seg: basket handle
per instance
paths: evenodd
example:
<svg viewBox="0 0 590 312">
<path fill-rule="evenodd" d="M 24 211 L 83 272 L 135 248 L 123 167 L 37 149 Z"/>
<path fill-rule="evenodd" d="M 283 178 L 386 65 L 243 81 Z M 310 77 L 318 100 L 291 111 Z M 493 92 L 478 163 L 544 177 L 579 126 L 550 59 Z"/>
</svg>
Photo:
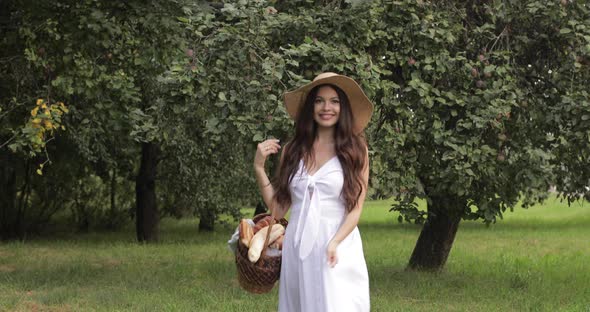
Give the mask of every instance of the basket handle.
<svg viewBox="0 0 590 312">
<path fill-rule="evenodd" d="M 268 230 L 266 236 L 265 242 L 263 246 L 263 248 L 261 252 L 261 259 L 264 254 L 268 246 L 271 232 L 273 226 L 276 222 L 276 221 L 273 217 L 270 222 Z M 259 265 L 262 265 L 262 263 L 259 258 Z"/>
</svg>

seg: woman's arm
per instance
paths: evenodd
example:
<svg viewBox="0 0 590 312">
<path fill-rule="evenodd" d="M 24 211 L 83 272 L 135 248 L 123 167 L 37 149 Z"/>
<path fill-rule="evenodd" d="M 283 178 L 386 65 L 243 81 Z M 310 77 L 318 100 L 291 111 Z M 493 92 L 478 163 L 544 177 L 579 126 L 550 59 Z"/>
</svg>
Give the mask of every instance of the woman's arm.
<svg viewBox="0 0 590 312">
<path fill-rule="evenodd" d="M 274 139 L 270 139 L 258 144 L 254 162 L 254 169 L 257 182 L 263 200 L 275 219 L 283 218 L 286 213 L 286 209 L 278 209 L 278 204 L 274 198 L 275 190 L 265 170 L 265 161 L 269 155 L 278 153 L 280 148 L 279 140 Z M 282 163 L 283 155 L 281 152 L 280 163 Z"/>
<path fill-rule="evenodd" d="M 338 263 L 337 249 L 338 245 L 351 233 L 358 224 L 362 211 L 368 186 L 369 170 L 369 165 L 368 148 L 366 154 L 366 163 L 362 173 L 362 182 L 363 186 L 357 204 L 346 216 L 344 221 L 341 225 L 338 230 L 329 243 L 327 249 L 327 255 L 328 263 L 332 268 Z"/>
</svg>

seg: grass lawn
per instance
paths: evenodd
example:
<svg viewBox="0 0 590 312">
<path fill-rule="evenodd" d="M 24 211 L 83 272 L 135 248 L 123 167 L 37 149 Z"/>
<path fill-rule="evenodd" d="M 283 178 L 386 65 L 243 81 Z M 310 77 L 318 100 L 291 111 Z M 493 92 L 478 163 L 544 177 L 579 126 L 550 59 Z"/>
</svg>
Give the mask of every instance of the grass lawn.
<svg viewBox="0 0 590 312">
<path fill-rule="evenodd" d="M 372 311 L 590 311 L 590 203 L 569 206 L 554 199 L 527 210 L 519 209 L 505 215 L 506 219 L 489 227 L 477 222 L 462 222 L 445 270 L 439 274 L 404 271 L 420 230 L 419 226 L 397 223 L 395 215 L 388 212 L 390 201 L 367 202 L 360 226 L 370 276 Z M 234 261 L 225 244 L 236 226 L 219 226 L 214 233 L 198 234 L 196 220 L 167 220 L 161 223 L 161 243 L 141 246 L 134 241 L 134 229 L 130 227 L 118 233 L 61 234 L 46 239 L 38 238 L 25 242 L 0 243 L 0 311 L 276 311 L 278 297 L 276 288 L 266 295 L 251 295 L 240 289 L 237 282 Z"/>
</svg>

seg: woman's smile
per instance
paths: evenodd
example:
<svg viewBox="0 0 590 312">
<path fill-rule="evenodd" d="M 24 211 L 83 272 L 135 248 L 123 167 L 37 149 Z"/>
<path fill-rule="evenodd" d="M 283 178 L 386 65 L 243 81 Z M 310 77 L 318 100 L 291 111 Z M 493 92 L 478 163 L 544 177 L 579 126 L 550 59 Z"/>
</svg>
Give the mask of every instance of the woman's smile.
<svg viewBox="0 0 590 312">
<path fill-rule="evenodd" d="M 321 119 L 327 121 L 336 116 L 336 114 L 332 113 L 321 113 L 319 114 Z"/>
</svg>

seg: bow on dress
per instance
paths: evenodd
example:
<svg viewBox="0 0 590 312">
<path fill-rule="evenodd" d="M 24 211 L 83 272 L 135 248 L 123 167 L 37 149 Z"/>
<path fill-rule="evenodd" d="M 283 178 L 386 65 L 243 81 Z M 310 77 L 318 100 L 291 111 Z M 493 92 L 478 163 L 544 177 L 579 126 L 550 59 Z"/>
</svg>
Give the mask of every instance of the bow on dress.
<svg viewBox="0 0 590 312">
<path fill-rule="evenodd" d="M 295 234 L 295 242 L 299 244 L 299 256 L 301 260 L 304 260 L 310 253 L 316 241 L 319 232 L 320 214 L 319 210 L 320 202 L 320 192 L 318 191 L 316 177 L 308 175 L 308 178 L 302 203 L 302 209 L 299 215 L 297 230 Z"/>
</svg>

